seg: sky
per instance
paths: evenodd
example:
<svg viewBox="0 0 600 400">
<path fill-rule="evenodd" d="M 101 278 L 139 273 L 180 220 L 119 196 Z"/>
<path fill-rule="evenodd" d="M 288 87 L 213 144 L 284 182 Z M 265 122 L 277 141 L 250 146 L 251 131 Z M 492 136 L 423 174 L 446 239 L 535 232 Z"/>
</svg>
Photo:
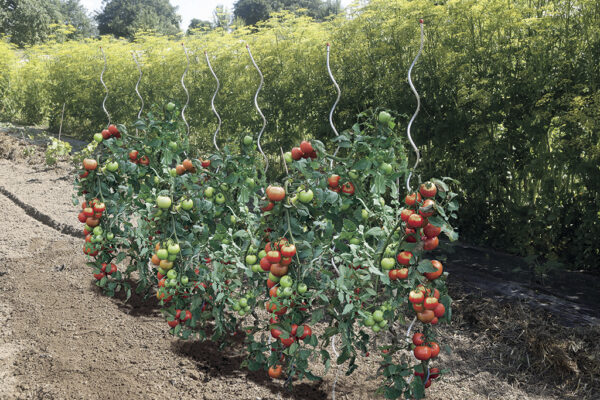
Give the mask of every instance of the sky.
<svg viewBox="0 0 600 400">
<path fill-rule="evenodd" d="M 186 30 L 192 18 L 197 18 L 203 20 L 212 20 L 212 13 L 217 5 L 223 5 L 232 10 L 236 0 L 170 0 L 171 4 L 178 7 L 177 12 L 182 18 L 181 28 Z M 102 4 L 102 0 L 80 0 L 81 4 L 87 9 L 90 14 L 101 9 Z M 342 0 L 342 5 L 345 6 L 351 2 L 351 0 Z"/>
</svg>

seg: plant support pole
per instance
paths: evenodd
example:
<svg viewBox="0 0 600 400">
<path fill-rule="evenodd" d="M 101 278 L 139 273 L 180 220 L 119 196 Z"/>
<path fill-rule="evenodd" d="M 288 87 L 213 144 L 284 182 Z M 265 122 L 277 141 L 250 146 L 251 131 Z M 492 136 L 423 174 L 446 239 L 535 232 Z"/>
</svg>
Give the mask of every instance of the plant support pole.
<svg viewBox="0 0 600 400">
<path fill-rule="evenodd" d="M 420 108 L 420 97 L 412 81 L 411 74 L 413 68 L 422 52 L 424 41 L 424 30 L 423 21 L 422 19 L 419 21 L 421 33 L 420 38 L 420 46 L 419 50 L 408 71 L 408 82 L 411 89 L 416 98 L 417 102 L 417 107 L 407 126 L 407 135 L 410 142 L 415 152 L 416 156 L 416 161 L 413 167 L 412 171 L 409 172 L 406 183 L 406 187 L 409 193 L 411 192 L 410 183 L 411 178 L 417 167 L 420 161 L 420 153 L 418 148 L 414 142 L 411 135 L 411 128 L 414 121 L 419 112 Z"/>
</svg>

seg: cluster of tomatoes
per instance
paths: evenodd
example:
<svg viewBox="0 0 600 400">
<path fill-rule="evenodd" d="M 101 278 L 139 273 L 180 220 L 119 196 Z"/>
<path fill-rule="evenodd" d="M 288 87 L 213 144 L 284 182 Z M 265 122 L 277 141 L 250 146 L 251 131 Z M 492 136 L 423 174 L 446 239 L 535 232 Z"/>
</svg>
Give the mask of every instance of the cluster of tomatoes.
<svg viewBox="0 0 600 400">
<path fill-rule="evenodd" d="M 99 226 L 102 216 L 106 209 L 105 204 L 97 199 L 94 199 L 88 203 L 84 202 L 82 204 L 82 210 L 78 216 L 79 221 L 84 224 L 83 232 L 85 236 L 85 243 L 83 249 L 84 254 L 92 256 L 96 256 L 103 247 L 104 240 L 112 240 L 115 236 L 110 232 L 105 235 L 101 227 Z"/>
<path fill-rule="evenodd" d="M 147 155 L 139 156 L 139 151 L 135 150 L 133 150 L 129 152 L 129 160 L 135 164 L 140 164 L 146 166 L 150 165 L 150 161 Z"/>
<path fill-rule="evenodd" d="M 412 336 L 412 343 L 414 344 L 413 355 L 419 360 L 425 362 L 436 359 L 440 352 L 440 346 L 435 341 L 428 341 L 425 334 L 418 332 Z M 439 368 L 428 368 L 427 375 L 425 372 L 415 371 L 414 375 L 419 377 L 423 380 L 425 388 L 431 387 L 432 380 L 437 378 L 440 376 L 440 372 Z"/>
</svg>

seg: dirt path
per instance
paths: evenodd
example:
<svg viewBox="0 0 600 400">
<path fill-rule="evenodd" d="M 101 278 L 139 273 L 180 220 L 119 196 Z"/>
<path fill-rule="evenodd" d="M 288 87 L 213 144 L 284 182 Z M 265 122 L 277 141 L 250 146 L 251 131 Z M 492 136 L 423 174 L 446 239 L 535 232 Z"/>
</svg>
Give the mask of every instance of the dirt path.
<svg viewBox="0 0 600 400">
<path fill-rule="evenodd" d="M 128 303 L 104 297 L 95 289 L 81 249 L 82 240 L 63 234 L 33 218 L 5 195 L 0 194 L 0 399 L 152 399 L 157 398 L 198 399 L 330 399 L 334 373 L 330 371 L 322 383 L 296 383 L 294 395 L 281 391 L 281 382 L 266 379 L 264 373 L 251 373 L 240 367 L 243 355 L 241 344 L 221 351 L 211 343 L 183 342 L 173 339 L 167 334 L 167 327 L 155 304 L 134 299 Z M 513 377 L 512 370 L 519 374 L 517 366 L 499 370 L 491 345 L 506 353 L 506 347 L 487 339 L 483 333 L 468 330 L 465 321 L 441 330 L 454 352 L 440 355 L 440 365 L 453 371 L 430 390 L 428 399 L 479 399 L 543 399 L 588 398 L 584 394 L 562 393 L 551 387 L 525 385 Z M 70 205 L 71 185 L 67 168 L 47 170 L 35 160 L 7 159 L 6 154 L 19 154 L 18 150 L 7 148 L 0 132 L 0 147 L 5 157 L 0 154 L 0 185 L 24 203 L 40 210 L 62 225 L 80 228 L 76 222 L 76 209 Z M 348 378 L 341 373 L 336 387 L 337 399 L 363 399 L 382 398 L 374 394 L 377 384 L 373 379 L 379 357 L 375 354 L 358 359 L 361 368 Z M 461 303 L 460 298 L 456 305 L 458 313 L 471 300 Z"/>
</svg>

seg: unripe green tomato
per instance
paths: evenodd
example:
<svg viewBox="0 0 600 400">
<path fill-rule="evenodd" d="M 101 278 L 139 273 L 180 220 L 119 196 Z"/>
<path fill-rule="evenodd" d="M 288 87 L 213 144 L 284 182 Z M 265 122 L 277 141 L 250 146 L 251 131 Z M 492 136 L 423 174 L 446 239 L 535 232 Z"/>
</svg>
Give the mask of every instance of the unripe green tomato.
<svg viewBox="0 0 600 400">
<path fill-rule="evenodd" d="M 187 285 L 189 281 L 189 280 L 188 276 L 185 276 L 185 275 L 181 277 L 181 282 L 183 285 Z"/>
<path fill-rule="evenodd" d="M 345 211 L 349 209 L 351 203 L 349 202 L 343 202 L 341 206 L 340 205 L 340 210 L 343 211 Z"/>
<path fill-rule="evenodd" d="M 393 168 L 391 164 L 387 163 L 382 163 L 380 166 L 380 170 L 385 174 L 391 174 L 393 170 Z"/>
<path fill-rule="evenodd" d="M 158 210 L 155 214 L 156 217 L 158 217 L 162 216 L 163 212 L 162 210 Z"/>
<path fill-rule="evenodd" d="M 298 195 L 299 200 L 304 203 L 309 203 L 313 200 L 314 196 L 314 194 L 312 190 L 310 189 L 306 190 L 302 190 Z"/>
<path fill-rule="evenodd" d="M 269 275 L 268 278 L 273 282 L 278 283 L 280 281 L 280 277 L 278 277 L 274 275 L 270 272 L 269 271 Z"/>
<path fill-rule="evenodd" d="M 249 311 L 251 310 L 251 307 L 250 306 L 246 306 L 244 309 L 244 311 L 246 314 L 250 312 Z"/>
<path fill-rule="evenodd" d="M 357 245 L 361 243 L 361 240 L 359 238 L 355 238 L 355 237 L 350 239 L 350 244 Z"/>
<path fill-rule="evenodd" d="M 239 303 L 237 302 L 233 304 L 232 309 L 235 311 L 240 311 L 241 309 L 241 307 Z"/>
<path fill-rule="evenodd" d="M 207 198 L 211 198 L 213 196 L 214 192 L 214 188 L 209 186 L 204 190 L 204 194 Z"/>
<path fill-rule="evenodd" d="M 177 254 L 169 254 L 168 259 L 167 257 L 168 261 L 175 261 L 177 258 Z"/>
<path fill-rule="evenodd" d="M 285 288 L 290 287 L 293 285 L 293 279 L 288 275 L 284 275 L 286 276 L 281 277 L 280 281 L 280 285 Z"/>
<path fill-rule="evenodd" d="M 177 281 L 174 279 L 168 279 L 166 283 L 167 286 L 170 287 L 176 287 L 177 285 Z"/>
<path fill-rule="evenodd" d="M 378 116 L 379 122 L 386 124 L 390 122 L 392 118 L 390 114 L 389 113 L 385 111 L 381 111 Z"/>
<path fill-rule="evenodd" d="M 349 171 L 349 177 L 354 180 L 358 179 L 359 176 L 358 171 L 354 170 L 350 170 L 352 171 Z"/>
<path fill-rule="evenodd" d="M 172 111 L 175 109 L 175 104 L 171 102 L 170 102 L 168 103 L 167 103 L 165 107 L 167 111 L 171 112 Z"/>
<path fill-rule="evenodd" d="M 248 146 L 248 145 L 252 144 L 253 140 L 252 136 L 246 135 L 243 139 L 243 141 L 244 145 Z"/>
<path fill-rule="evenodd" d="M 154 184 L 157 185 L 160 183 L 160 178 L 158 176 L 154 176 Z"/>
<path fill-rule="evenodd" d="M 247 313 L 243 310 L 240 310 L 239 313 L 240 316 L 245 316 L 246 314 Z"/>
<path fill-rule="evenodd" d="M 391 270 L 395 265 L 395 259 L 390 257 L 386 257 L 381 260 L 381 267 L 385 270 Z"/>
<path fill-rule="evenodd" d="M 375 325 L 373 326 L 372 327 L 373 332 L 377 333 L 378 332 L 382 329 L 377 325 Z"/>
<path fill-rule="evenodd" d="M 259 264 L 255 264 L 251 266 L 251 270 L 254 272 L 259 273 L 263 270 L 262 269 Z"/>
<path fill-rule="evenodd" d="M 114 238 L 114 234 L 112 232 L 108 232 L 106 235 L 106 238 L 109 240 L 113 240 Z"/>
<path fill-rule="evenodd" d="M 178 147 L 178 146 L 177 142 L 172 141 L 170 142 L 169 142 L 168 146 L 170 150 L 174 152 L 177 151 Z"/>
<path fill-rule="evenodd" d="M 254 188 L 255 186 L 255 180 L 252 178 L 248 177 L 247 179 L 246 177 L 245 184 L 250 188 Z"/>
<path fill-rule="evenodd" d="M 94 226 L 93 233 L 95 235 L 102 235 L 103 231 L 103 230 L 100 226 L 96 226 L 95 228 Z"/>
<path fill-rule="evenodd" d="M 231 224 L 235 224 L 236 222 L 236 217 L 232 215 L 230 217 L 230 222 Z"/>
<path fill-rule="evenodd" d="M 362 219 L 367 220 L 369 218 L 369 214 L 367 210 L 366 209 L 362 209 L 361 212 Z"/>
<path fill-rule="evenodd" d="M 380 197 L 379 200 L 379 202 L 382 208 L 386 204 L 384 198 Z"/>
<path fill-rule="evenodd" d="M 176 271 L 173 269 L 172 269 L 167 272 L 167 277 L 170 279 L 175 279 L 177 276 L 177 271 Z"/>
<path fill-rule="evenodd" d="M 373 313 L 372 317 L 374 321 L 379 323 L 379 322 L 383 321 L 383 313 L 381 310 L 377 310 Z"/>
<path fill-rule="evenodd" d="M 385 250 L 384 255 L 388 257 L 393 257 L 396 253 L 395 248 L 392 246 L 394 245 L 388 245 Z"/>
<path fill-rule="evenodd" d="M 368 327 L 374 326 L 375 322 L 372 316 L 370 316 L 364 321 L 364 325 Z"/>
<path fill-rule="evenodd" d="M 175 212 L 179 212 L 181 209 L 181 204 L 177 204 L 174 208 Z"/>
<path fill-rule="evenodd" d="M 247 304 L 247 299 L 245 298 L 241 298 L 239 301 L 239 303 L 240 307 L 244 308 L 247 307 L 248 303 Z"/>
<path fill-rule="evenodd" d="M 159 267 L 158 269 L 158 273 L 164 276 L 166 275 L 167 271 L 166 271 L 163 269 Z"/>
<path fill-rule="evenodd" d="M 95 135 L 94 133 L 93 140 L 96 141 L 97 143 L 101 143 L 103 141 L 103 137 L 102 134 L 98 133 L 96 133 Z"/>
<path fill-rule="evenodd" d="M 167 250 L 167 249 L 162 248 L 158 250 L 157 253 L 156 252 L 158 258 L 162 260 L 166 260 L 167 259 L 169 254 Z"/>
<path fill-rule="evenodd" d="M 216 196 L 215 200 L 217 204 L 222 204 L 226 201 L 225 197 L 222 193 L 218 193 Z"/>
<path fill-rule="evenodd" d="M 169 254 L 177 254 L 180 252 L 180 248 L 179 244 L 173 244 L 168 246 L 168 250 Z"/>
<path fill-rule="evenodd" d="M 194 205 L 194 204 L 193 200 L 189 199 L 186 199 L 181 202 L 181 208 L 186 211 L 188 211 L 192 209 Z"/>
<path fill-rule="evenodd" d="M 245 260 L 247 265 L 252 265 L 256 264 L 257 260 L 257 257 L 254 255 L 250 254 L 246 256 Z"/>
<path fill-rule="evenodd" d="M 220 186 L 220 188 L 223 192 L 227 192 L 229 189 L 229 187 L 227 183 L 223 182 Z"/>
<path fill-rule="evenodd" d="M 284 153 L 284 159 L 286 163 L 292 163 L 293 161 L 292 155 L 291 152 L 288 152 Z"/>
<path fill-rule="evenodd" d="M 284 288 L 283 289 L 283 293 L 282 293 L 284 297 L 291 297 L 293 294 L 293 289 L 290 287 L 286 287 Z"/>
<path fill-rule="evenodd" d="M 171 197 L 163 196 L 158 196 L 156 200 L 156 203 L 159 208 L 163 209 L 167 209 L 171 206 L 172 202 L 170 198 Z"/>
<path fill-rule="evenodd" d="M 308 289 L 306 284 L 302 283 L 298 285 L 298 289 L 297 290 L 299 294 L 303 294 L 307 292 Z"/>
<path fill-rule="evenodd" d="M 176 177 L 177 175 L 176 169 L 174 168 L 173 168 L 169 170 L 169 173 L 171 177 Z"/>
<path fill-rule="evenodd" d="M 261 250 L 258 254 L 258 258 L 261 259 L 265 257 L 266 257 L 267 254 L 265 250 Z"/>
<path fill-rule="evenodd" d="M 386 320 L 382 320 L 384 321 L 381 321 L 378 323 L 379 327 L 383 328 L 387 325 L 388 321 Z"/>
<path fill-rule="evenodd" d="M 222 213 L 222 210 L 217 210 L 215 213 L 215 215 L 216 217 L 220 217 Z"/>
<path fill-rule="evenodd" d="M 89 232 L 92 232 L 93 229 L 89 226 L 86 224 L 84 224 L 84 229 Z"/>
<path fill-rule="evenodd" d="M 119 164 L 118 163 L 113 161 L 114 162 L 111 162 L 107 163 L 106 168 L 108 171 L 113 172 L 117 171 L 119 166 Z"/>
</svg>

